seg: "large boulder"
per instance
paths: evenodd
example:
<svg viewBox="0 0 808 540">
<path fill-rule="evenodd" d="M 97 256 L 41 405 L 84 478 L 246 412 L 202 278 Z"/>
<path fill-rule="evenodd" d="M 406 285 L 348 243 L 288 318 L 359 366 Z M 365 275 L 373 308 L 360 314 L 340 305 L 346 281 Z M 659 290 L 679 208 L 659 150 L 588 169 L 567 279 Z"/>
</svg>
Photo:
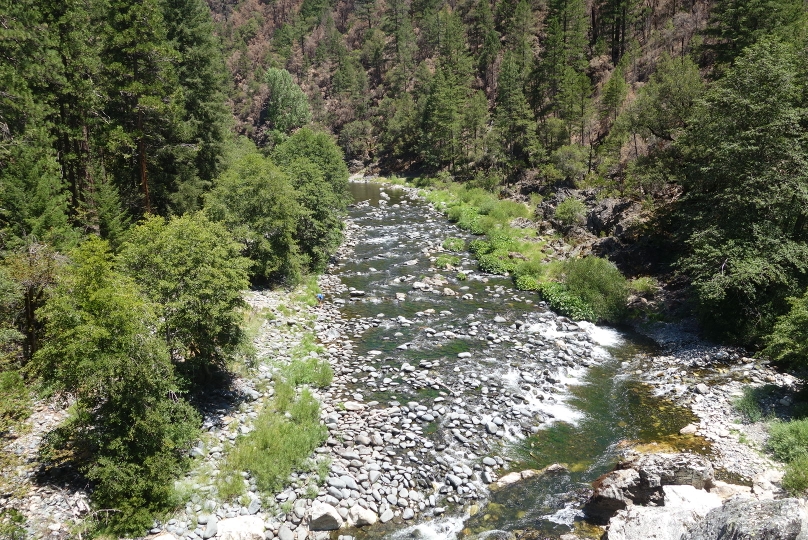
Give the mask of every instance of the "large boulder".
<svg viewBox="0 0 808 540">
<path fill-rule="evenodd" d="M 702 522 L 683 538 L 687 540 L 808 540 L 808 516 L 803 502 L 797 499 L 786 499 L 759 501 L 751 499 L 733 499 L 721 506 L 710 511 Z"/>
<path fill-rule="evenodd" d="M 593 234 L 600 235 L 601 233 L 610 234 L 614 231 L 617 225 L 623 221 L 626 214 L 632 211 L 636 211 L 638 205 L 632 201 L 628 200 L 620 200 L 612 198 L 607 198 L 598 202 L 587 214 L 587 227 Z"/>
<path fill-rule="evenodd" d="M 309 510 L 309 530 L 314 531 L 327 531 L 339 529 L 343 524 L 343 520 L 336 508 L 326 503 L 318 501 L 314 501 Z"/>
<path fill-rule="evenodd" d="M 350 508 L 348 519 L 354 526 L 359 527 L 377 524 L 378 519 L 378 515 L 372 510 L 361 506 L 357 504 Z"/>
<path fill-rule="evenodd" d="M 616 512 L 632 505 L 665 506 L 665 493 L 662 487 L 668 485 L 688 485 L 698 489 L 708 489 L 713 485 L 714 473 L 711 463 L 700 456 L 688 454 L 661 454 L 639 454 L 619 464 L 616 470 L 602 476 L 593 483 L 593 495 L 584 507 L 584 512 L 594 521 L 601 524 L 606 524 Z"/>
<path fill-rule="evenodd" d="M 709 511 L 721 505 L 721 499 L 717 496 L 691 486 L 672 486 L 663 486 L 665 506 L 632 506 L 620 511 L 610 520 L 606 538 L 610 540 L 680 540 L 703 519 Z"/>
<path fill-rule="evenodd" d="M 241 516 L 233 518 L 225 519 L 218 523 L 218 536 L 219 540 L 264 540 L 264 522 L 259 516 Z"/>
</svg>

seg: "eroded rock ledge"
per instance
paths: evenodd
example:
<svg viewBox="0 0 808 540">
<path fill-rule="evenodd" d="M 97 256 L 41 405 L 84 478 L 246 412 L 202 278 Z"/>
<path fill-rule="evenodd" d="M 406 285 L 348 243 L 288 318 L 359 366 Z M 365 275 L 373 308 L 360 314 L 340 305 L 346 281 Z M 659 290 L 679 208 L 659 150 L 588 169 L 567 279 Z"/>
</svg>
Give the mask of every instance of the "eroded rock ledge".
<svg viewBox="0 0 808 540">
<path fill-rule="evenodd" d="M 591 520 L 607 526 L 606 540 L 808 540 L 808 512 L 805 499 L 779 498 L 783 493 L 759 487 L 765 485 L 772 486 L 771 482 L 756 482 L 753 487 L 730 484 L 715 479 L 712 463 L 703 457 L 691 454 L 635 454 L 617 466 L 615 470 L 602 476 L 593 484 L 594 493 L 583 509 Z"/>
</svg>

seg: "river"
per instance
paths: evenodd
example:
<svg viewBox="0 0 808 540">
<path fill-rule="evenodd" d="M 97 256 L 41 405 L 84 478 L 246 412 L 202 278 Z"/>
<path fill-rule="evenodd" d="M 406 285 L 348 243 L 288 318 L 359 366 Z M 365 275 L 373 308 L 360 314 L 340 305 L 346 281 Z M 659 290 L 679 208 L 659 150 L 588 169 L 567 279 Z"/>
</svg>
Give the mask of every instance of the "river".
<svg viewBox="0 0 808 540">
<path fill-rule="evenodd" d="M 352 293 L 339 301 L 343 318 L 352 321 L 357 355 L 366 358 L 376 376 L 355 380 L 352 390 L 363 400 L 405 406 L 419 415 L 420 427 L 432 444 L 417 456 L 403 446 L 400 453 L 429 470 L 435 462 L 448 469 L 470 473 L 468 488 L 441 489 L 446 513 L 433 516 L 427 510 L 409 522 L 396 521 L 350 532 L 359 539 L 507 537 L 515 531 L 532 531 L 533 538 L 555 538 L 574 529 L 583 534 L 589 529 L 580 510 L 592 481 L 612 468 L 624 446 L 639 443 L 677 443 L 679 429 L 695 419 L 689 411 L 652 395 L 629 368 L 630 360 L 656 352 L 655 344 L 629 331 L 573 322 L 549 312 L 535 294 L 516 290 L 509 278 L 479 273 L 472 255 L 465 251 L 453 254 L 461 259 L 452 269 L 437 269 L 433 263 L 445 238 L 474 239 L 450 223 L 411 191 L 373 183 L 351 182 L 351 192 L 357 204 L 351 206 L 348 219 L 359 228 L 353 255 L 340 261 L 336 273 Z M 510 471 L 541 468 L 554 463 L 564 464 L 564 470 L 523 481 L 492 493 L 486 489 L 487 471 L 500 476 Z"/>
</svg>

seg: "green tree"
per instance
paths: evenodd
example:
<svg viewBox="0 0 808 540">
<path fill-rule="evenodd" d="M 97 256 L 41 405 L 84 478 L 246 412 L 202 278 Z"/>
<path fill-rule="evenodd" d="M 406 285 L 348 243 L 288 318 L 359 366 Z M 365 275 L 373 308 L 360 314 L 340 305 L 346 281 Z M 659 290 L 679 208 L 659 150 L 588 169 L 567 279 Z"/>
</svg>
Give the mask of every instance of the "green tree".
<svg viewBox="0 0 808 540">
<path fill-rule="evenodd" d="M 289 134 L 293 130 L 309 123 L 311 119 L 311 114 L 307 97 L 300 87 L 294 81 L 290 73 L 283 69 L 271 68 L 266 71 L 265 79 L 268 89 L 268 97 L 262 110 L 260 122 L 269 133 L 275 132 L 284 136 Z M 270 139 L 281 141 L 282 137 L 270 135 Z"/>
<path fill-rule="evenodd" d="M 508 51 L 505 56 L 498 82 L 496 105 L 494 113 L 494 123 L 501 139 L 503 147 L 509 163 L 512 168 L 520 168 L 529 167 L 539 157 L 540 149 L 536 132 L 537 128 L 533 113 L 529 106 L 522 90 L 522 84 L 517 60 L 512 52 Z"/>
<path fill-rule="evenodd" d="M 805 276 L 808 269 L 808 192 L 807 186 L 808 152 L 804 130 L 806 119 L 802 82 L 796 56 L 791 48 L 776 41 L 765 40 L 749 48 L 737 58 L 735 64 L 695 107 L 690 126 L 676 142 L 683 168 L 681 179 L 686 191 L 680 210 L 684 218 L 682 232 L 688 251 L 679 263 L 682 271 L 691 279 L 703 320 L 715 332 L 742 342 L 753 340 L 768 332 L 777 316 L 788 311 L 787 298 L 803 293 L 808 283 Z"/>
<path fill-rule="evenodd" d="M 697 65 L 688 57 L 674 59 L 665 54 L 660 60 L 656 70 L 647 83 L 639 92 L 633 112 L 636 116 L 636 125 L 644 135 L 651 134 L 660 139 L 674 141 L 688 125 L 694 105 L 705 89 Z"/>
<path fill-rule="evenodd" d="M 221 223 L 211 222 L 201 212 L 169 219 L 153 216 L 146 219 L 131 231 L 119 256 L 120 269 L 134 279 L 149 299 L 157 306 L 160 321 L 159 333 L 167 343 L 171 358 L 178 362 L 183 375 L 192 381 L 199 381 L 209 376 L 212 369 L 224 369 L 243 341 L 240 309 L 244 304 L 240 293 L 249 286 L 248 276 L 249 260 L 240 256 L 241 247 Z"/>
<path fill-rule="evenodd" d="M 618 66 L 613 72 L 604 86 L 601 104 L 601 116 L 605 118 L 610 118 L 615 120 L 626 98 L 628 91 L 628 86 L 625 79 L 622 67 Z"/>
<path fill-rule="evenodd" d="M 205 213 L 212 220 L 222 222 L 242 246 L 242 253 L 254 262 L 251 271 L 251 279 L 255 281 L 282 281 L 295 282 L 300 278 L 301 262 L 298 247 L 295 240 L 296 227 L 300 211 L 293 188 L 287 176 L 270 161 L 259 153 L 252 143 L 242 140 L 229 166 L 216 181 L 214 187 L 205 197 Z"/>
<path fill-rule="evenodd" d="M 729 62 L 745 48 L 755 43 L 763 37 L 776 36 L 787 39 L 794 38 L 798 31 L 799 23 L 804 20 L 806 12 L 804 3 L 800 0 L 717 0 L 711 12 L 711 18 L 708 33 L 717 40 L 714 46 L 719 62 Z"/>
<path fill-rule="evenodd" d="M 81 470 L 93 484 L 93 502 L 98 508 L 119 510 L 109 515 L 114 532 L 141 532 L 152 524 L 152 512 L 166 509 L 171 497 L 173 481 L 196 433 L 199 417 L 188 404 L 178 397 L 171 361 L 165 346 L 156 333 L 157 319 L 152 305 L 144 301 L 134 283 L 114 270 L 106 242 L 92 237 L 73 253 L 73 260 L 44 309 L 47 341 L 34 357 L 30 368 L 55 390 L 74 395 L 76 402 L 68 422 L 48 437 L 49 448 L 70 450 Z"/>
</svg>

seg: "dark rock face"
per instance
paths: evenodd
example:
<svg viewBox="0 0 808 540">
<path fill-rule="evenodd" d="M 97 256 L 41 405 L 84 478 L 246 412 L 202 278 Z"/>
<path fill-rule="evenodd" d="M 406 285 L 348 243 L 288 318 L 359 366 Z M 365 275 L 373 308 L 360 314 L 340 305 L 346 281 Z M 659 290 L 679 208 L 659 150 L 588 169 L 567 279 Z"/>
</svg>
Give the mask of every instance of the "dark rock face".
<svg viewBox="0 0 808 540">
<path fill-rule="evenodd" d="M 804 508 L 798 499 L 786 499 L 762 501 L 743 499 L 728 500 L 723 506 L 709 512 L 702 523 L 692 530 L 685 540 L 800 540 L 808 538 L 808 522 Z"/>
<path fill-rule="evenodd" d="M 622 223 L 627 213 L 637 211 L 636 207 L 638 204 L 630 200 L 622 200 L 611 198 L 607 198 L 602 200 L 587 213 L 587 227 L 594 235 L 600 235 L 601 233 L 610 234 L 614 233 L 619 236 L 625 228 L 625 224 Z M 619 225 L 620 231 L 616 230 Z"/>
<path fill-rule="evenodd" d="M 620 463 L 615 470 L 601 477 L 593 483 L 594 493 L 583 509 L 589 518 L 597 523 L 606 524 L 615 513 L 631 505 L 658 506 L 664 505 L 664 493 L 661 486 L 670 485 L 689 485 L 698 489 L 711 488 L 714 478 L 713 466 L 702 457 L 688 454 L 643 454 L 633 459 Z"/>
</svg>

